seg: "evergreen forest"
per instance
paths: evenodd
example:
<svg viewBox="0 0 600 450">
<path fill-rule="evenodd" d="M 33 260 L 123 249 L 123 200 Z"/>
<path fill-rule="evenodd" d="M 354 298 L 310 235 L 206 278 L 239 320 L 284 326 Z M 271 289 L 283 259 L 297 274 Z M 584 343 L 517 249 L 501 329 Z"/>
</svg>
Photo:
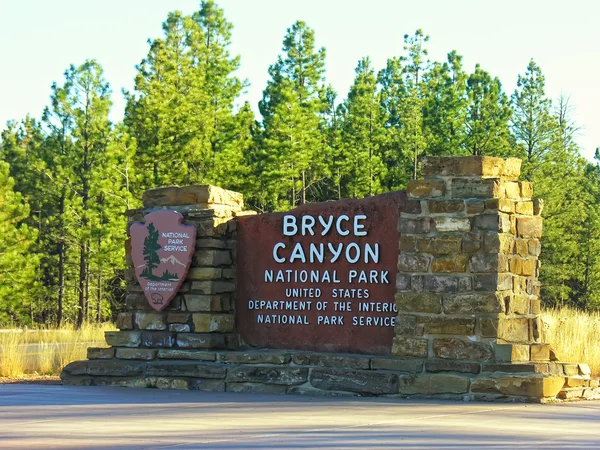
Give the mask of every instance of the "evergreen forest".
<svg viewBox="0 0 600 450">
<path fill-rule="evenodd" d="M 99 61 L 91 60 L 66 68 L 63 79 L 51 83 L 49 103 L 38 115 L 7 123 L 0 136 L 0 326 L 82 324 L 87 321 L 107 321 L 123 308 L 126 224 L 124 210 L 140 207 L 142 191 L 159 186 L 209 183 L 244 193 L 247 207 L 259 212 L 284 211 L 304 203 L 369 196 L 404 188 L 409 180 L 419 176 L 419 158 L 428 155 L 485 155 L 522 158 L 524 179 L 534 182 L 536 196 L 545 200 L 542 264 L 543 301 L 547 307 L 567 305 L 580 309 L 600 309 L 600 150 L 593 163 L 582 157 L 576 140 L 579 129 L 567 96 L 547 98 L 543 71 L 534 60 L 525 61 L 514 92 L 505 92 L 499 79 L 479 65 L 464 68 L 459 51 L 451 50 L 444 61 L 430 61 L 427 50 L 429 37 L 421 29 L 404 36 L 404 46 L 381 67 L 374 67 L 368 55 L 356 62 L 354 81 L 348 92 L 336 92 L 326 80 L 327 51 L 315 45 L 315 31 L 301 20 L 287 28 L 279 57 L 267 68 L 269 76 L 256 117 L 251 105 L 240 100 L 247 83 L 235 74 L 243 60 L 230 52 L 232 26 L 216 2 L 205 0 L 194 14 L 169 13 L 162 25 L 162 37 L 149 41 L 147 56 L 137 65 L 133 90 L 125 92 L 126 104 L 122 122 L 110 123 L 111 90 Z"/>
</svg>

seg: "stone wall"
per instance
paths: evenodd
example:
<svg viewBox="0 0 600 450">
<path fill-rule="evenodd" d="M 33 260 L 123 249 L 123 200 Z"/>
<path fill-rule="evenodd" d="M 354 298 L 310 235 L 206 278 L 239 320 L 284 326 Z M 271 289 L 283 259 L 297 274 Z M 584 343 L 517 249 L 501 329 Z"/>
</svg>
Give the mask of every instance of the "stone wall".
<svg viewBox="0 0 600 450">
<path fill-rule="evenodd" d="M 129 225 L 144 221 L 144 214 L 166 207 L 182 213 L 185 224 L 197 227 L 197 244 L 191 268 L 178 294 L 167 308 L 159 313 L 151 309 L 136 280 L 132 266 L 127 272 L 126 311 L 119 315 L 117 325 L 120 331 L 106 333 L 108 348 L 89 348 L 87 361 L 72 362 L 60 376 L 66 384 L 131 386 L 220 391 L 246 391 L 293 394 L 455 398 L 464 400 L 541 401 L 600 398 L 598 380 L 591 377 L 588 365 L 558 361 L 550 346 L 540 341 L 539 260 L 542 225 L 540 200 L 532 199 L 532 184 L 519 181 L 520 160 L 482 157 L 425 158 L 421 169 L 425 179 L 408 183 L 408 201 L 400 208 L 398 265 L 396 303 L 399 312 L 391 349 L 394 357 L 244 348 L 235 331 L 236 247 L 237 216 L 244 215 L 242 195 L 211 186 L 166 187 L 145 192 L 143 209 L 128 211 Z M 133 265 L 127 243 L 127 264 Z"/>
<path fill-rule="evenodd" d="M 170 348 L 184 349 L 235 349 L 238 345 L 234 329 L 236 237 L 236 216 L 255 213 L 243 211 L 243 195 L 212 186 L 197 186 L 160 188 L 146 191 L 143 196 L 143 208 L 126 212 L 128 219 L 128 228 L 135 223 L 143 223 L 145 214 L 166 207 L 180 212 L 184 217 L 184 224 L 196 226 L 197 231 L 196 248 L 189 272 L 178 294 L 164 311 L 156 312 L 149 305 L 136 279 L 130 253 L 129 240 L 126 245 L 127 268 L 126 275 L 127 284 L 126 311 L 118 315 L 117 326 L 120 331 L 106 333 L 106 341 L 111 348 L 104 351 L 107 356 L 114 350 L 116 359 L 153 360 L 161 348 L 163 352 Z"/>
<path fill-rule="evenodd" d="M 399 311 L 392 353 L 401 357 L 437 358 L 447 360 L 514 362 L 546 362 L 550 360 L 550 346 L 540 341 L 539 255 L 541 247 L 539 239 L 542 233 L 541 200 L 532 200 L 533 190 L 530 182 L 517 181 L 520 173 L 521 160 L 484 157 L 450 158 L 445 157 L 431 157 L 423 159 L 422 172 L 425 179 L 411 181 L 407 188 L 408 197 L 419 203 L 418 214 L 400 213 L 399 226 L 400 234 L 396 303 Z"/>
</svg>

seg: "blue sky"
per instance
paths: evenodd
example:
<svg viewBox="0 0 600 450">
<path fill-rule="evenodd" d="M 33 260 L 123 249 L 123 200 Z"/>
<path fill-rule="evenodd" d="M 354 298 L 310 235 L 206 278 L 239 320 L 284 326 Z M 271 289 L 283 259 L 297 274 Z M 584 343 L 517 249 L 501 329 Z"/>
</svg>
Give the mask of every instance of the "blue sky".
<svg viewBox="0 0 600 450">
<path fill-rule="evenodd" d="M 481 0 L 373 0 L 365 1 L 321 0 L 284 1 L 268 0 L 222 0 L 218 2 L 234 26 L 232 52 L 241 56 L 239 76 L 251 82 L 243 98 L 250 101 L 255 111 L 268 77 L 267 70 L 279 54 L 286 29 L 297 19 L 305 20 L 316 32 L 317 45 L 327 48 L 327 79 L 343 98 L 352 82 L 357 61 L 364 56 L 370 56 L 377 70 L 383 67 L 387 58 L 401 54 L 403 35 L 421 28 L 430 35 L 429 50 L 431 60 L 443 60 L 448 52 L 455 49 L 464 56 L 465 70 L 472 71 L 476 63 L 500 79 L 508 94 L 514 90 L 518 73 L 523 73 L 531 56 L 541 66 L 546 76 L 548 96 L 555 98 L 562 92 L 569 97 L 574 108 L 573 117 L 582 129 L 578 139 L 584 155 L 590 159 L 600 143 L 600 1 L 592 0 L 518 0 L 489 1 Z M 102 64 L 113 91 L 112 120 L 120 120 L 123 112 L 122 88 L 132 89 L 135 67 L 148 51 L 147 39 L 161 36 L 161 24 L 168 12 L 177 9 L 189 14 L 198 8 L 199 0 L 106 0 L 100 1 L 62 0 L 3 0 L 0 4 L 2 59 L 0 70 L 0 126 L 10 119 L 20 119 L 28 113 L 38 118 L 48 101 L 52 81 L 62 82 L 62 74 L 69 64 L 80 64 L 87 58 L 95 58 Z"/>
</svg>

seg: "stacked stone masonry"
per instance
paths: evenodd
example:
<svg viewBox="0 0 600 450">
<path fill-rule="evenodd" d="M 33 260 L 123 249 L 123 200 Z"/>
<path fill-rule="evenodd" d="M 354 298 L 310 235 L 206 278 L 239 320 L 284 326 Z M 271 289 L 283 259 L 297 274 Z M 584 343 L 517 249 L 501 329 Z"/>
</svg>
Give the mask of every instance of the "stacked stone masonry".
<svg viewBox="0 0 600 450">
<path fill-rule="evenodd" d="M 551 347 L 541 341 L 539 266 L 542 202 L 533 198 L 532 184 L 519 180 L 520 160 L 483 157 L 425 158 L 422 165 L 423 180 L 411 181 L 407 187 L 408 201 L 400 213 L 398 228 L 400 235 L 395 299 L 398 313 L 390 357 L 379 356 L 245 349 L 235 330 L 236 246 L 237 216 L 255 213 L 244 211 L 242 194 L 210 186 L 166 187 L 144 192 L 142 209 L 127 211 L 130 225 L 144 221 L 144 214 L 167 207 L 183 214 L 185 224 L 197 227 L 196 249 L 188 275 L 179 292 L 166 309 L 157 313 L 150 307 L 134 275 L 129 240 L 126 244 L 128 268 L 126 306 L 116 321 L 119 331 L 106 333 L 107 348 L 89 348 L 87 361 L 72 362 L 60 374 L 65 384 L 129 386 L 224 391 L 340 396 L 431 397 L 493 401 L 544 401 L 600 398 L 600 388 L 585 364 L 559 362 Z"/>
<path fill-rule="evenodd" d="M 399 312 L 392 353 L 400 357 L 437 358 L 451 360 L 513 362 L 548 362 L 551 358 L 551 346 L 541 343 L 539 268 L 540 240 L 542 230 L 541 201 L 532 199 L 533 191 L 531 183 L 519 181 L 521 160 L 484 157 L 450 158 L 424 158 L 422 170 L 425 179 L 410 181 L 406 191 L 414 206 L 409 212 L 401 212 L 399 222 L 400 235 L 396 303 Z"/>
<path fill-rule="evenodd" d="M 243 198 L 241 194 L 212 186 L 205 186 L 169 187 L 146 191 L 143 196 L 143 208 L 126 212 L 128 219 L 128 227 L 135 223 L 143 223 L 145 214 L 167 207 L 181 213 L 184 217 L 184 224 L 195 226 L 197 230 L 196 249 L 188 274 L 177 295 L 163 312 L 155 312 L 149 305 L 136 279 L 130 253 L 130 245 L 125 245 L 128 268 L 126 274 L 127 286 L 126 311 L 118 315 L 117 326 L 120 331 L 106 333 L 107 344 L 116 349 L 115 357 L 152 360 L 160 348 L 204 348 L 233 349 L 238 347 L 238 341 L 234 331 L 236 236 L 236 216 L 255 213 L 243 210 Z"/>
</svg>

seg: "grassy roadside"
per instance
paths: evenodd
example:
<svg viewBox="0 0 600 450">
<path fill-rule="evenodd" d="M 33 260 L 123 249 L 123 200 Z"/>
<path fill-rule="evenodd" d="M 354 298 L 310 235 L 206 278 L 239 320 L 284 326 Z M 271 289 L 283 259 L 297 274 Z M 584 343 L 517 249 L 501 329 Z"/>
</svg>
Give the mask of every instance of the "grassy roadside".
<svg viewBox="0 0 600 450">
<path fill-rule="evenodd" d="M 89 324 L 78 330 L 68 326 L 61 329 L 35 330 L 10 330 L 0 332 L 0 377 L 16 378 L 25 375 L 43 376 L 48 375 L 58 375 L 67 364 L 76 360 L 87 359 L 87 348 L 91 346 L 105 346 L 104 331 L 115 330 L 114 324 Z M 27 348 L 28 344 L 36 344 L 33 348 Z"/>
<path fill-rule="evenodd" d="M 59 375 L 63 367 L 72 361 L 86 359 L 88 346 L 105 347 L 104 331 L 115 330 L 114 324 L 90 324 L 77 331 L 72 327 L 66 327 L 58 330 L 0 331 L 0 346 L 3 350 L 0 354 L 0 377 L 19 378 L 54 376 Z M 544 324 L 544 341 L 550 343 L 564 362 L 584 362 L 590 365 L 593 376 L 600 376 L 600 312 L 584 312 L 569 308 L 543 310 L 542 317 Z M 37 344 L 36 351 L 26 356 L 25 348 L 26 344 Z"/>
</svg>

